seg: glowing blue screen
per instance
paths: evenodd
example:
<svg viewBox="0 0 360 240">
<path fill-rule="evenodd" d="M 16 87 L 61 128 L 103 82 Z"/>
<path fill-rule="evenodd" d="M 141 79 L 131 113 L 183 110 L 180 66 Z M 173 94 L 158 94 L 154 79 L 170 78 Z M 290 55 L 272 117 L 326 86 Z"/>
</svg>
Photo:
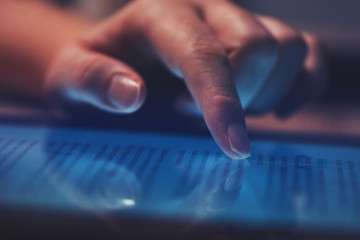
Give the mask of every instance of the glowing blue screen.
<svg viewBox="0 0 360 240">
<path fill-rule="evenodd" d="M 253 227 L 274 227 L 294 229 L 322 229 L 328 231 L 360 231 L 360 181 L 360 148 L 255 140 L 251 142 L 252 156 L 248 160 L 242 161 L 229 159 L 220 150 L 211 138 L 190 136 L 165 135 L 133 132 L 88 130 L 10 125 L 2 124 L 0 128 L 0 206 L 7 208 L 39 209 L 39 211 L 88 212 L 99 214 L 113 213 L 112 216 L 130 216 L 136 218 L 183 219 L 190 221 L 224 222 L 229 224 Z"/>
</svg>

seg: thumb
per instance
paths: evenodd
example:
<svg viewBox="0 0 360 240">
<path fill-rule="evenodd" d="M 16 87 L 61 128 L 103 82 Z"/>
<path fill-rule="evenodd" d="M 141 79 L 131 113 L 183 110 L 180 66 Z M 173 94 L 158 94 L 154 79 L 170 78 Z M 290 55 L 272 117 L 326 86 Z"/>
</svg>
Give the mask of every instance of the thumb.
<svg viewBox="0 0 360 240">
<path fill-rule="evenodd" d="M 48 71 L 44 89 L 46 94 L 53 96 L 62 100 L 69 101 L 87 103 L 105 111 L 117 113 L 130 113 L 135 111 L 140 108 L 144 101 L 146 93 L 145 84 L 139 75 L 131 68 L 124 63 L 98 52 L 94 52 L 75 46 L 71 46 L 62 51 L 55 60 Z"/>
</svg>

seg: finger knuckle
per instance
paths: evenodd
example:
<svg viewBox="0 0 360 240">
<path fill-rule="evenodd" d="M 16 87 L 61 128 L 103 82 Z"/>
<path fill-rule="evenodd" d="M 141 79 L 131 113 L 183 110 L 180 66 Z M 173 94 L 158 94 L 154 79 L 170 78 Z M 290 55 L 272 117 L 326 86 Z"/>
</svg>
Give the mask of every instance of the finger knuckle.
<svg viewBox="0 0 360 240">
<path fill-rule="evenodd" d="M 226 58 L 226 54 L 225 50 L 220 44 L 213 40 L 204 38 L 198 38 L 191 41 L 190 42 L 187 55 L 191 57 L 200 58 L 201 60 L 222 59 Z"/>
<path fill-rule="evenodd" d="M 227 109 L 231 108 L 232 109 L 236 109 L 240 107 L 240 103 L 238 99 L 231 96 L 227 94 L 220 92 L 212 92 L 210 96 L 208 98 L 210 101 L 212 107 L 216 109 Z"/>
<path fill-rule="evenodd" d="M 304 37 L 304 39 L 307 44 L 309 49 L 317 49 L 315 50 L 322 49 L 324 47 L 322 42 L 316 37 L 310 34 L 305 34 Z"/>
<path fill-rule="evenodd" d="M 74 69 L 75 74 L 75 78 L 74 80 L 78 88 L 86 89 L 95 87 L 95 85 L 99 83 L 98 79 L 99 80 L 103 74 L 103 70 L 104 68 L 103 63 L 100 59 L 95 56 L 90 56 L 86 58 Z"/>
<path fill-rule="evenodd" d="M 321 43 L 320 42 L 318 38 L 313 35 L 309 34 L 305 34 L 305 37 L 306 39 L 309 43 L 317 45 Z"/>
</svg>

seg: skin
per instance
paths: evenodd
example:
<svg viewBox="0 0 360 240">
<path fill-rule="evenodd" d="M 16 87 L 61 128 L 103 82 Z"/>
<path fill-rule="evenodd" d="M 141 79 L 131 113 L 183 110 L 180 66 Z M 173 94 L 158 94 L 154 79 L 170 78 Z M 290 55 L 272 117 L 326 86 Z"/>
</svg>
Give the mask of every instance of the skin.
<svg viewBox="0 0 360 240">
<path fill-rule="evenodd" d="M 5 34 L 0 37 L 0 71 L 3 78 L 9 81 L 0 81 L 0 89 L 39 97 L 87 103 L 106 111 L 118 113 L 131 113 L 141 107 L 146 97 L 146 87 L 141 75 L 141 66 L 146 66 L 155 60 L 163 64 L 176 75 L 184 79 L 193 98 L 201 110 L 210 132 L 221 149 L 231 158 L 244 159 L 251 155 L 245 121 L 245 111 L 255 114 L 262 114 L 273 110 L 281 116 L 285 116 L 323 89 L 324 83 L 323 65 L 317 41 L 309 35 L 301 33 L 273 18 L 252 14 L 225 0 L 138 0 L 132 2 L 108 18 L 96 23 L 90 22 L 68 13 L 36 1 L 0 0 L 0 28 Z M 134 58 L 138 64 L 138 68 L 128 66 Z"/>
</svg>

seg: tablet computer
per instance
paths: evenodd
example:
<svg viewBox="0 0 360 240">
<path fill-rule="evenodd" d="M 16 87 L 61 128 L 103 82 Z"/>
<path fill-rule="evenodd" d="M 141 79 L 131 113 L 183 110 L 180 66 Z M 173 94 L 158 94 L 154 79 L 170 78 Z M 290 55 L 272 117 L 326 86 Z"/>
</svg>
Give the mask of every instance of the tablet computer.
<svg viewBox="0 0 360 240">
<path fill-rule="evenodd" d="M 305 239 L 360 239 L 360 148 L 357 140 L 347 142 L 337 139 L 333 141 L 298 141 L 294 138 L 251 138 L 252 156 L 246 160 L 234 160 L 226 157 L 209 136 L 171 134 L 118 130 L 99 130 L 71 127 L 31 126 L 23 124 L 0 123 L 0 235 L 4 237 L 58 237 L 117 238 L 121 237 L 136 238 L 176 238 L 197 239 L 201 237 L 212 239 Z"/>
</svg>

